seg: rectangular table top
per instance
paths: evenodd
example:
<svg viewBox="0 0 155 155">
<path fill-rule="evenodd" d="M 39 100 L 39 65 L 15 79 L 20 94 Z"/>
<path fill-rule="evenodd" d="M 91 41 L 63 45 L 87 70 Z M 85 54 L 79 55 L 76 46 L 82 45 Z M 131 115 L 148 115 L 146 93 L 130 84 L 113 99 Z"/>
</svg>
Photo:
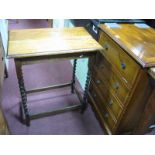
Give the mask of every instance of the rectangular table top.
<svg viewBox="0 0 155 155">
<path fill-rule="evenodd" d="M 9 59 L 10 58 L 21 58 L 38 56 L 57 55 L 73 53 L 86 52 L 93 52 L 97 50 L 101 50 L 102 46 L 95 40 L 92 37 L 83 27 L 75 27 L 73 28 L 51 28 L 31 29 L 11 30 L 9 32 L 8 54 Z"/>
</svg>

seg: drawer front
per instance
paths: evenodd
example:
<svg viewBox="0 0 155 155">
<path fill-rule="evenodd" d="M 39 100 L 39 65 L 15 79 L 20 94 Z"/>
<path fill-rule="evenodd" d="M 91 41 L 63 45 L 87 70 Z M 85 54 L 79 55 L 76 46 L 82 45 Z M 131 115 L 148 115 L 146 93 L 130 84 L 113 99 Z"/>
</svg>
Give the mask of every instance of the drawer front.
<svg viewBox="0 0 155 155">
<path fill-rule="evenodd" d="M 93 79 L 95 80 L 94 82 L 92 78 L 92 83 L 94 83 L 94 84 L 100 92 L 101 96 L 102 94 L 102 99 L 103 97 L 105 101 L 104 103 L 111 111 L 117 120 L 118 118 L 119 117 L 122 110 L 121 102 L 120 104 L 119 101 L 118 101 L 113 93 L 109 91 L 110 90 L 106 88 L 102 82 L 98 82 L 101 80 L 97 77 L 97 80 Z"/>
<path fill-rule="evenodd" d="M 98 89 L 94 86 L 93 82 L 90 83 L 89 92 L 94 100 L 97 106 L 100 110 L 102 114 L 102 116 L 104 119 L 110 130 L 111 128 L 111 131 L 114 127 L 116 123 L 116 122 L 111 115 L 107 109 L 104 104 L 105 101 L 102 99 L 101 98 L 96 89 Z"/>
<path fill-rule="evenodd" d="M 112 63 L 113 67 L 117 67 L 116 68 L 120 73 L 122 76 L 122 78 L 127 84 L 132 86 L 134 82 L 139 70 L 140 70 L 140 66 L 123 50 L 112 40 L 103 32 L 101 32 L 100 35 L 99 43 L 103 46 L 104 50 L 103 53 L 109 62 Z"/>
<path fill-rule="evenodd" d="M 122 106 L 124 106 L 128 97 L 130 91 L 129 90 L 123 83 L 111 70 L 106 67 L 102 67 L 104 68 L 98 70 L 98 69 L 95 68 L 95 65 L 94 68 L 91 73 L 92 78 L 93 80 L 100 89 L 101 91 L 105 91 L 106 88 L 107 91 L 105 92 L 105 96 L 107 96 L 110 94 L 108 93 L 113 94 L 114 94 L 114 96 L 118 99 Z"/>
</svg>

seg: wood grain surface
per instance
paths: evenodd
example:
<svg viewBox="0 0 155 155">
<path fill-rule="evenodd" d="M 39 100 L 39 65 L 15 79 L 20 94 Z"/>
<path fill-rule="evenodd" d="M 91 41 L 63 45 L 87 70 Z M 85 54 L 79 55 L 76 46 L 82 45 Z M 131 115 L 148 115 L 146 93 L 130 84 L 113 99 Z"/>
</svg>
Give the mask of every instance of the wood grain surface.
<svg viewBox="0 0 155 155">
<path fill-rule="evenodd" d="M 154 29 L 150 27 L 142 28 L 135 26 L 135 24 L 119 24 L 120 27 L 118 28 L 111 28 L 108 26 L 104 24 L 101 24 L 100 27 L 103 31 L 107 34 L 120 46 L 124 49 L 125 49 L 127 53 L 133 57 L 136 61 L 142 65 L 142 67 L 150 67 L 155 66 L 155 31 Z"/>
<path fill-rule="evenodd" d="M 83 52 L 89 52 L 102 49 L 102 46 L 98 44 L 98 42 L 94 40 L 90 34 L 82 27 L 77 27 L 75 28 L 61 28 L 63 29 L 53 28 L 33 29 L 12 30 L 9 33 L 8 57 L 15 58 L 30 57 L 34 56 L 49 55 L 58 55 L 70 53 Z"/>
</svg>

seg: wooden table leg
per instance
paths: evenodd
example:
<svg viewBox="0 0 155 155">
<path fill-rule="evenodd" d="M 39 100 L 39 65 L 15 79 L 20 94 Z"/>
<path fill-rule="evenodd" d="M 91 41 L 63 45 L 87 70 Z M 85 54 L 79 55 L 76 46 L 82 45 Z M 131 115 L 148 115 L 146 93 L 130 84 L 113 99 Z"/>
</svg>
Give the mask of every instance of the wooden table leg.
<svg viewBox="0 0 155 155">
<path fill-rule="evenodd" d="M 27 104 L 27 96 L 24 84 L 24 81 L 22 71 L 22 65 L 21 61 L 15 59 L 16 72 L 18 80 L 19 88 L 21 96 L 21 103 L 20 105 L 21 117 L 24 117 L 25 118 L 25 122 L 28 127 L 30 124 L 30 118 L 28 109 Z"/>
<path fill-rule="evenodd" d="M 5 78 L 8 78 L 8 72 L 7 67 L 5 62 Z"/>
<path fill-rule="evenodd" d="M 74 59 L 73 66 L 73 72 L 71 86 L 71 93 L 75 93 L 74 92 L 75 78 L 76 70 L 77 63 L 77 59 Z"/>
<path fill-rule="evenodd" d="M 90 76 L 89 67 L 88 69 L 87 76 L 86 80 L 84 93 L 83 97 L 82 108 L 82 112 L 84 112 L 87 107 L 87 102 L 88 92 L 90 80 Z"/>
<path fill-rule="evenodd" d="M 135 131 L 134 130 L 134 134 L 145 134 L 148 130 L 150 125 L 155 122 L 155 92 L 155 88 L 154 88 L 149 99 L 147 104 L 145 108 L 142 116 L 140 120 L 140 122 L 137 127 Z M 153 113 L 154 115 L 152 115 Z"/>
<path fill-rule="evenodd" d="M 51 29 L 53 26 L 53 19 L 48 19 L 48 24 Z"/>
</svg>

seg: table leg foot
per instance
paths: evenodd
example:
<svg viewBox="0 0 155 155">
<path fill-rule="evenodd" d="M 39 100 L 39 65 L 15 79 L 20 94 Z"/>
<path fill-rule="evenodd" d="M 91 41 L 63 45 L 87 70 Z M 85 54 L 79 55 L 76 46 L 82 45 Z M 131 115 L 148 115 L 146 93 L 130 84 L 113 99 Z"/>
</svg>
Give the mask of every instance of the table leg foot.
<svg viewBox="0 0 155 155">
<path fill-rule="evenodd" d="M 24 81 L 20 79 L 19 82 L 19 86 L 22 100 L 21 103 L 20 107 L 21 111 L 21 118 L 22 118 L 24 123 L 28 126 L 30 125 L 30 120 L 29 113 L 27 105 L 27 97 L 26 92 L 24 86 Z"/>
<path fill-rule="evenodd" d="M 25 124 L 24 120 L 25 120 L 24 112 L 22 107 L 21 102 L 19 108 L 20 119 L 21 123 Z"/>
<path fill-rule="evenodd" d="M 20 115 L 20 119 L 21 123 L 26 125 L 29 126 L 30 126 L 30 116 L 28 116 L 30 115 L 26 116 L 24 110 L 23 105 L 24 104 L 20 103 L 19 110 Z"/>
<path fill-rule="evenodd" d="M 4 69 L 5 73 L 5 78 L 8 78 L 8 71 L 5 63 L 5 71 Z"/>
</svg>

